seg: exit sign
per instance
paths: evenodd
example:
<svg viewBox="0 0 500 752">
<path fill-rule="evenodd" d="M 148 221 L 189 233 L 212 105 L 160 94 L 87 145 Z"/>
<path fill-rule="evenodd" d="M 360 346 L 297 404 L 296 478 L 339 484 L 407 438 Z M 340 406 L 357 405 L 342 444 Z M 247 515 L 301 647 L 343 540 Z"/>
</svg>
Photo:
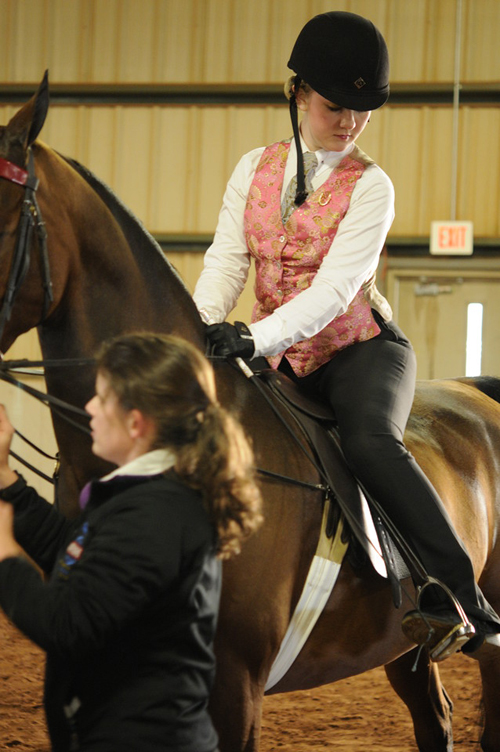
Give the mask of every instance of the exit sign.
<svg viewBox="0 0 500 752">
<path fill-rule="evenodd" d="M 430 253 L 438 255 L 471 255 L 473 252 L 473 223 L 468 221 L 455 221 L 443 222 L 433 221 L 431 226 Z"/>
</svg>

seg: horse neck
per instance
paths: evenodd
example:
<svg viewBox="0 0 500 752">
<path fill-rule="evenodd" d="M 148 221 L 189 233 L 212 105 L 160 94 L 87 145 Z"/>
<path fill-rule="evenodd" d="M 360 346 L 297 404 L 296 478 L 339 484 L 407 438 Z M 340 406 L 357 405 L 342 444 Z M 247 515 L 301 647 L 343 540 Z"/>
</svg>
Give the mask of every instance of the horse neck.
<svg viewBox="0 0 500 752">
<path fill-rule="evenodd" d="M 40 183 L 40 204 L 47 227 L 49 250 L 57 306 L 41 328 L 41 344 L 49 356 L 83 356 L 92 355 L 97 345 L 105 339 L 130 330 L 151 330 L 178 334 L 203 347 L 203 328 L 191 297 L 175 271 L 147 234 L 131 220 L 124 229 L 119 222 L 119 202 L 110 208 L 85 179 L 50 149 L 40 147 L 37 151 L 37 162 L 43 170 Z"/>
</svg>

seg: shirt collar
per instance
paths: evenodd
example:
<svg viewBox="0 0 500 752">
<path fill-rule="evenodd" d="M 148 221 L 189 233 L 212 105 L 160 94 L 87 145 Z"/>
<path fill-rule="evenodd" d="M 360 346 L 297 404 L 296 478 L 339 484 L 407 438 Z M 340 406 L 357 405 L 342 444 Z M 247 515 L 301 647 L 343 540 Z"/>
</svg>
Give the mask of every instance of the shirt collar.
<svg viewBox="0 0 500 752">
<path fill-rule="evenodd" d="M 175 455 L 167 449 L 157 449 L 146 453 L 123 465 L 117 468 L 102 478 L 101 481 L 107 481 L 117 476 L 140 476 L 157 475 L 162 473 L 171 468 L 175 462 Z"/>
<path fill-rule="evenodd" d="M 324 164 L 331 168 L 336 166 L 354 149 L 354 143 L 351 143 L 346 149 L 341 152 L 331 151 L 320 149 L 315 152 L 318 162 L 318 169 Z M 305 152 L 309 150 L 301 134 L 300 135 L 300 139 L 302 151 Z M 291 147 L 296 160 L 296 151 L 295 140 L 292 138 Z"/>
</svg>

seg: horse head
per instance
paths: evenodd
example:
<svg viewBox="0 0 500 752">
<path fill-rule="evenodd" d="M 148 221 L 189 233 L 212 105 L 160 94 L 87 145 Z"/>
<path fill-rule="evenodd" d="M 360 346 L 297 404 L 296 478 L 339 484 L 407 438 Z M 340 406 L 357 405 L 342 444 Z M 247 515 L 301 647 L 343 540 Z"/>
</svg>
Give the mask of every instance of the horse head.
<svg viewBox="0 0 500 752">
<path fill-rule="evenodd" d="M 74 365 L 72 373 L 53 361 L 91 359 L 102 341 L 128 331 L 156 331 L 177 333 L 204 348 L 204 328 L 187 288 L 152 237 L 112 191 L 87 169 L 73 160 L 65 158 L 37 139 L 46 117 L 49 102 L 48 78 L 45 74 L 37 92 L 0 131 L 0 345 L 5 351 L 19 335 L 37 327 L 43 359 L 52 363 L 44 369 L 48 393 L 81 409 L 93 394 L 95 373 L 92 366 L 82 367 Z M 75 438 L 74 430 L 53 411 L 53 422 L 61 457 L 61 495 L 71 507 L 76 491 L 88 478 L 97 474 L 88 439 Z"/>
</svg>

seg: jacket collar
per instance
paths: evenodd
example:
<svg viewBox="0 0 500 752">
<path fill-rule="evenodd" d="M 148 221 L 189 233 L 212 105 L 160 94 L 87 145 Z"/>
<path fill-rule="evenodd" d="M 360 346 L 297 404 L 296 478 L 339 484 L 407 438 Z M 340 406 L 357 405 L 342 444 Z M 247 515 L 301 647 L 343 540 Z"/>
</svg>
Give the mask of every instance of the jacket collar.
<svg viewBox="0 0 500 752">
<path fill-rule="evenodd" d="M 175 456 L 167 450 L 159 449 L 147 453 L 120 467 L 98 480 L 91 481 L 84 486 L 80 494 L 79 502 L 81 510 L 85 508 L 91 499 L 97 503 L 104 501 L 117 492 L 118 488 L 127 487 L 144 481 L 149 477 L 153 477 L 162 474 L 174 466 Z"/>
<path fill-rule="evenodd" d="M 175 462 L 175 455 L 167 449 L 158 449 L 146 453 L 138 457 L 126 464 L 117 468 L 102 478 L 101 481 L 107 481 L 119 476 L 139 476 L 156 475 L 164 472 L 172 467 Z"/>
</svg>

